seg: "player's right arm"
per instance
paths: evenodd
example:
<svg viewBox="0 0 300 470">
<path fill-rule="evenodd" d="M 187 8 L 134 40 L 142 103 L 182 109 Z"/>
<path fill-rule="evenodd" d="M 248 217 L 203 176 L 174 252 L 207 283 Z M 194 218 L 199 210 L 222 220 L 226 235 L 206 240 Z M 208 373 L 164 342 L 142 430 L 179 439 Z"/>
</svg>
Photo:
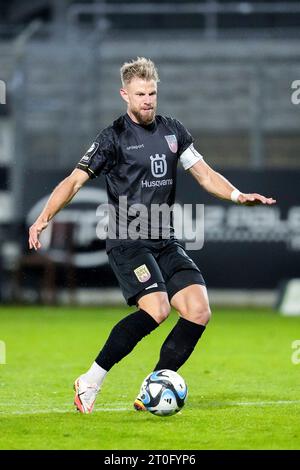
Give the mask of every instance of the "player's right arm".
<svg viewBox="0 0 300 470">
<path fill-rule="evenodd" d="M 50 220 L 63 208 L 72 200 L 75 195 L 89 178 L 88 174 L 80 169 L 75 169 L 69 176 L 59 183 L 57 187 L 53 191 L 41 213 L 33 224 L 29 230 L 29 248 L 37 250 L 42 246 L 39 240 L 41 232 L 47 227 Z"/>
<path fill-rule="evenodd" d="M 116 155 L 113 134 L 113 127 L 111 126 L 101 131 L 98 135 L 92 145 L 83 156 L 77 165 L 76 169 L 55 188 L 41 213 L 29 230 L 29 248 L 37 250 L 42 246 L 39 240 L 40 233 L 47 227 L 50 220 L 64 207 L 68 204 L 87 180 L 95 178 L 102 172 L 106 175 L 116 163 Z"/>
</svg>

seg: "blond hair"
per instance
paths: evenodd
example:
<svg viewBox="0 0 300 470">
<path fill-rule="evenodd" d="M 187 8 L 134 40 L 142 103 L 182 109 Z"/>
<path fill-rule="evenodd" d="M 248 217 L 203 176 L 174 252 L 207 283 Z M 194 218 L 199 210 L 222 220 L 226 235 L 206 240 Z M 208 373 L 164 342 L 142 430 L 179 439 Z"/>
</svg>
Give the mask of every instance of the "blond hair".
<svg viewBox="0 0 300 470">
<path fill-rule="evenodd" d="M 122 85 L 124 86 L 130 83 L 133 78 L 138 78 L 149 81 L 150 80 L 154 80 L 155 82 L 159 82 L 159 78 L 157 70 L 155 64 L 149 59 L 142 57 L 137 57 L 137 59 L 130 62 L 125 62 L 122 66 L 120 70 Z"/>
</svg>

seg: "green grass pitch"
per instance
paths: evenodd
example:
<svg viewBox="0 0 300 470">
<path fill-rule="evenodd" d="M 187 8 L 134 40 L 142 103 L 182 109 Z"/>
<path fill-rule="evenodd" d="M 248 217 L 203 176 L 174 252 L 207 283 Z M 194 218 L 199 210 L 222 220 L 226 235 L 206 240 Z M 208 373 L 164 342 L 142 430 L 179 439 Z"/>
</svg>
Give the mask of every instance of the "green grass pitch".
<svg viewBox="0 0 300 470">
<path fill-rule="evenodd" d="M 160 450 L 243 449 L 300 449 L 300 365 L 292 362 L 292 342 L 300 338 L 300 318 L 285 318 L 267 309 L 215 309 L 211 322 L 190 359 L 179 371 L 187 381 L 189 394 L 185 407 L 179 414 L 162 419 L 147 412 L 135 412 L 132 404 L 144 377 L 149 373 L 156 362 L 161 344 L 176 321 L 175 312 L 159 328 L 137 345 L 134 351 L 112 369 L 105 382 L 92 415 L 79 415 L 73 408 L 73 380 L 90 366 L 114 324 L 126 314 L 134 311 L 123 306 L 117 308 L 73 307 L 2 307 L 0 311 L 0 339 L 6 345 L 6 364 L 0 364 L 0 449 L 51 449 Z"/>
</svg>

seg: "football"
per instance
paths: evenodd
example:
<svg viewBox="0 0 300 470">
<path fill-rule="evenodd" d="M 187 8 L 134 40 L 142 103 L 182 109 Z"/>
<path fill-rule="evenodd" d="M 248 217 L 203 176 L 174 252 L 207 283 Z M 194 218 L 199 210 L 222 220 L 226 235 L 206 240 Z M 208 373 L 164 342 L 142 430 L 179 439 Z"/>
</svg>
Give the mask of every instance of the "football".
<svg viewBox="0 0 300 470">
<path fill-rule="evenodd" d="M 144 380 L 141 387 L 139 396 L 148 411 L 157 416 L 169 416 L 174 414 L 181 410 L 185 403 L 188 391 L 185 381 L 179 374 L 171 370 L 165 369 L 151 372 Z"/>
</svg>

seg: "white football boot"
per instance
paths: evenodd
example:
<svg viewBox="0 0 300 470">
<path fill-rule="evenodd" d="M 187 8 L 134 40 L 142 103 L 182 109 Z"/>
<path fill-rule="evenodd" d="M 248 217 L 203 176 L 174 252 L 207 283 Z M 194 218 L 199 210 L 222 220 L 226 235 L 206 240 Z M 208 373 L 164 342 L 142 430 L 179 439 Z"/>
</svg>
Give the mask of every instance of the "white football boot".
<svg viewBox="0 0 300 470">
<path fill-rule="evenodd" d="M 74 387 L 75 393 L 74 404 L 80 413 L 91 413 L 93 410 L 94 404 L 100 389 L 96 384 L 91 384 L 84 381 L 80 376 L 75 380 Z"/>
</svg>

